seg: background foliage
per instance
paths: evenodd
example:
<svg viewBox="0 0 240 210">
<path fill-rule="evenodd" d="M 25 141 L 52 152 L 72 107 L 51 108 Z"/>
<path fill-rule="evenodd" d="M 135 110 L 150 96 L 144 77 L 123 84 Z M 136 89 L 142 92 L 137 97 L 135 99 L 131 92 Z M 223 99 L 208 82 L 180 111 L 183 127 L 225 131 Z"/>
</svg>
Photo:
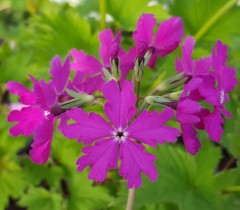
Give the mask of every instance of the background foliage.
<svg viewBox="0 0 240 210">
<path fill-rule="evenodd" d="M 194 57 L 210 54 L 211 50 L 217 39 L 221 39 L 225 44 L 229 45 L 229 64 L 237 69 L 237 76 L 240 80 L 240 3 L 236 0 L 160 0 L 156 1 L 142 0 L 107 0 L 65 1 L 61 4 L 56 1 L 40 0 L 0 0 L 0 93 L 1 97 L 0 122 L 0 210 L 6 209 L 11 210 L 25 209 L 34 210 L 65 210 L 106 209 L 119 210 L 125 208 L 127 193 L 126 185 L 118 175 L 116 171 L 110 172 L 105 183 L 97 184 L 87 180 L 87 171 L 83 173 L 76 172 L 75 161 L 81 154 L 81 145 L 77 145 L 75 141 L 66 140 L 61 134 L 55 134 L 51 158 L 45 166 L 34 165 L 29 159 L 28 152 L 31 139 L 19 138 L 14 139 L 7 133 L 10 125 L 5 122 L 8 111 L 7 105 L 16 98 L 9 98 L 5 88 L 5 81 L 16 80 L 28 86 L 28 79 L 27 74 L 32 74 L 39 78 L 47 79 L 50 59 L 57 54 L 63 57 L 73 48 L 82 49 L 98 57 L 98 32 L 105 27 L 110 27 L 115 31 L 121 28 L 123 32 L 124 47 L 128 48 L 132 44 L 131 33 L 135 28 L 138 17 L 143 13 L 154 13 L 159 22 L 172 16 L 179 16 L 183 18 L 186 35 L 193 35 L 197 41 Z M 233 114 L 233 118 L 227 121 L 224 128 L 225 132 L 221 145 L 212 144 L 205 134 L 199 134 L 203 147 L 196 156 L 191 156 L 184 150 L 180 139 L 177 145 L 163 145 L 152 151 L 157 157 L 156 165 L 160 175 L 157 183 L 150 183 L 145 177 L 143 187 L 136 192 L 135 209 L 148 210 L 240 210 L 240 165 L 238 161 L 240 157 L 240 94 L 239 86 L 232 94 L 228 108 Z M 146 92 L 154 84 L 168 75 L 174 75 L 174 58 L 181 51 L 177 51 L 164 59 L 158 61 L 156 72 L 146 71 L 144 79 L 146 83 L 142 91 Z M 105 21 L 104 15 L 106 11 L 107 16 Z"/>
</svg>

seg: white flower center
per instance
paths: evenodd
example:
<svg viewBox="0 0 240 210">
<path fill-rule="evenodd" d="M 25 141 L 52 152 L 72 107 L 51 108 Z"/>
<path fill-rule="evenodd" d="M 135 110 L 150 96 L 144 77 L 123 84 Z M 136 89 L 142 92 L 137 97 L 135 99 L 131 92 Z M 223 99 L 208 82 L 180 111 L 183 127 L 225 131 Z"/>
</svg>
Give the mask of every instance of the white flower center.
<svg viewBox="0 0 240 210">
<path fill-rule="evenodd" d="M 113 134 L 114 141 L 121 142 L 122 142 L 126 141 L 127 135 L 128 137 L 128 133 L 125 128 L 124 131 L 120 126 L 117 130 L 113 131 L 112 135 Z"/>
<path fill-rule="evenodd" d="M 220 93 L 220 104 L 223 104 L 224 100 L 224 93 L 225 95 L 224 90 L 221 90 Z"/>
<path fill-rule="evenodd" d="M 44 116 L 46 117 L 51 113 L 49 111 L 45 110 L 44 112 Z"/>
</svg>

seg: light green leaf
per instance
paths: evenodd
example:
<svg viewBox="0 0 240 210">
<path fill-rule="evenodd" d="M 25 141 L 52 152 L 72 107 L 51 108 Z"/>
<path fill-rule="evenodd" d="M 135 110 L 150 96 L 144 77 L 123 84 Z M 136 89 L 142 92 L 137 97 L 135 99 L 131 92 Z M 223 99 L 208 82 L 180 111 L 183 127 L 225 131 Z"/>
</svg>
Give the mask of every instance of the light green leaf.
<svg viewBox="0 0 240 210">
<path fill-rule="evenodd" d="M 240 11 L 237 5 L 237 0 L 200 0 L 190 0 L 192 1 L 184 0 L 176 0 L 170 7 L 171 14 L 182 17 L 184 21 L 185 30 L 186 29 L 190 35 L 195 35 L 195 38 L 201 40 L 204 45 L 208 44 L 208 47 L 214 44 L 217 39 L 221 39 L 223 42 L 233 46 L 234 39 L 238 38 L 238 42 L 240 41 L 239 37 L 240 33 L 238 29 L 240 26 L 240 22 L 238 21 L 240 17 Z"/>
<path fill-rule="evenodd" d="M 108 190 L 101 186 L 94 186 L 93 182 L 87 179 L 87 173 L 82 173 L 74 172 L 70 180 L 69 187 L 70 198 L 68 202 L 68 206 L 67 209 L 70 210 L 75 210 L 75 209 L 79 210 L 92 209 L 96 210 L 105 209 L 108 205 L 111 202 L 112 198 L 109 193 Z"/>
<path fill-rule="evenodd" d="M 5 156 L 0 157 L 0 189 L 1 194 L 0 199 L 0 210 L 4 210 L 5 208 L 8 204 L 9 198 L 10 196 L 16 199 L 17 198 L 21 195 L 22 195 L 23 191 L 27 184 L 26 180 L 25 180 L 20 167 L 14 162 L 7 157 L 6 156 Z"/>
<path fill-rule="evenodd" d="M 146 13 L 151 13 L 155 14 L 158 21 L 161 21 L 168 18 L 169 16 L 166 10 L 163 9 L 162 5 L 157 5 L 149 7 L 147 5 L 149 1 L 148 0 L 144 0 L 140 2 L 137 0 L 130 0 L 132 1 L 126 0 L 121 0 L 123 1 L 115 0 L 108 0 L 107 2 L 108 8 L 108 12 L 113 16 L 115 24 L 119 27 L 120 27 L 124 30 L 131 31 L 135 29 L 137 22 L 137 21 L 141 14 Z"/>
<path fill-rule="evenodd" d="M 72 48 L 83 49 L 87 50 L 88 54 L 92 49 L 95 53 L 95 45 L 93 49 L 92 44 L 97 37 L 91 32 L 91 27 L 86 18 L 85 17 L 81 17 L 76 13 L 70 10 L 66 10 L 61 12 L 47 13 L 40 16 L 35 16 L 30 19 L 29 23 L 31 27 L 25 29 L 25 38 L 31 38 L 31 42 L 28 42 L 29 47 L 33 49 L 33 52 L 35 56 L 34 59 L 38 64 L 38 66 L 46 67 L 49 66 L 49 63 L 53 56 L 57 55 L 64 56 L 69 53 Z"/>
<path fill-rule="evenodd" d="M 220 158 L 220 152 L 219 148 L 215 148 L 208 144 L 203 146 L 198 155 L 192 156 L 187 153 L 180 148 L 166 145 L 157 148 L 154 153 L 157 157 L 156 165 L 159 172 L 159 178 L 155 183 L 151 183 L 146 179 L 144 179 L 143 186 L 136 191 L 136 209 L 151 204 L 155 204 L 165 202 L 172 203 L 178 206 L 179 210 L 200 210 L 204 209 L 211 210 L 221 210 L 221 201 L 218 190 L 214 187 L 214 170 Z M 127 194 L 126 189 L 121 189 L 118 202 L 122 205 L 126 202 L 126 196 Z"/>
<path fill-rule="evenodd" d="M 61 195 L 53 192 L 47 191 L 46 189 L 42 188 L 35 188 L 31 187 L 27 193 L 28 194 L 23 195 L 18 203 L 19 203 L 19 205 L 24 207 L 28 207 L 28 210 L 60 210 L 61 208 L 61 204 L 62 200 Z"/>
</svg>

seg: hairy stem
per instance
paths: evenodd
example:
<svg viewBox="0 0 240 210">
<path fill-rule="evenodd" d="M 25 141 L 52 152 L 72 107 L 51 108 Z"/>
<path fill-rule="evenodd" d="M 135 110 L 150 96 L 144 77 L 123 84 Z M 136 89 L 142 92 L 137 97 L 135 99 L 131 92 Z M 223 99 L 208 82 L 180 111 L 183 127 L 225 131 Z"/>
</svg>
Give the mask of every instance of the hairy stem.
<svg viewBox="0 0 240 210">
<path fill-rule="evenodd" d="M 127 210 L 133 210 L 134 204 L 135 194 L 135 190 L 136 189 L 133 188 L 129 189 L 128 196 L 128 197 L 126 209 Z"/>
<path fill-rule="evenodd" d="M 194 38 L 195 38 L 196 42 L 198 40 L 211 28 L 223 14 L 233 7 L 237 2 L 237 0 L 230 0 L 225 4 L 210 18 L 200 29 L 196 34 Z"/>
</svg>

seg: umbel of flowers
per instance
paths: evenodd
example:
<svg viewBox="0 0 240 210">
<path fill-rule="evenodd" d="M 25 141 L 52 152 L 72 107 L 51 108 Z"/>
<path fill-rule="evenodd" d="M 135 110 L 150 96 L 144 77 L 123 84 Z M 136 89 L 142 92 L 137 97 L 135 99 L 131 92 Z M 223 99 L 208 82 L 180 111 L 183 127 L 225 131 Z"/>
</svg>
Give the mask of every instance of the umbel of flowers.
<svg viewBox="0 0 240 210">
<path fill-rule="evenodd" d="M 55 122 L 59 121 L 57 130 L 70 139 L 74 139 L 85 145 L 82 150 L 83 154 L 77 161 L 77 167 L 80 172 L 90 165 L 89 179 L 102 183 L 106 178 L 108 171 L 117 168 L 119 173 L 127 182 L 128 188 L 139 188 L 142 184 L 141 173 L 145 173 L 152 182 L 158 178 L 158 173 L 154 164 L 156 157 L 145 151 L 145 146 L 155 147 L 166 142 L 174 143 L 181 134 L 186 150 L 193 155 L 199 151 L 201 143 L 197 136 L 197 130 L 205 130 L 212 141 L 219 142 L 223 133 L 224 116 L 231 118 L 231 114 L 225 109 L 225 105 L 229 100 L 229 92 L 233 90 L 237 82 L 234 69 L 227 66 L 227 47 L 218 40 L 212 50 L 212 54 L 197 60 L 192 60 L 192 54 L 195 42 L 192 36 L 186 37 L 182 47 L 182 58 L 176 58 L 176 75 L 162 82 L 144 98 L 139 96 L 140 84 L 144 82 L 144 67 L 148 66 L 153 69 L 157 58 L 163 58 L 175 50 L 181 43 L 183 36 L 183 24 L 181 18 L 173 17 L 157 26 L 155 35 L 156 19 L 152 14 L 143 14 L 138 21 L 136 29 L 133 33 L 133 38 L 135 45 L 125 52 L 121 46 L 121 30 L 115 35 L 109 28 L 99 33 L 100 47 L 99 52 L 101 61 L 81 50 L 73 49 L 62 64 L 60 56 L 55 56 L 51 62 L 50 81 L 38 80 L 29 74 L 29 77 L 33 84 L 32 91 L 17 82 L 11 81 L 6 85 L 11 94 L 15 94 L 19 96 L 22 106 L 21 110 L 12 110 L 8 116 L 8 121 L 16 124 L 9 130 L 12 136 L 22 135 L 27 136 L 33 135 L 33 141 L 30 152 L 31 160 L 38 164 L 43 164 L 47 161 L 50 154 Z M 88 113 L 84 108 L 90 106 L 100 104 L 98 100 L 104 101 L 104 113 L 100 115 L 93 112 Z M 179 126 L 175 128 L 165 125 L 171 119 L 176 121 Z M 173 92 L 177 88 L 182 91 Z M 201 104 L 208 104 L 207 108 Z M 163 111 L 158 111 L 161 106 Z"/>
</svg>

